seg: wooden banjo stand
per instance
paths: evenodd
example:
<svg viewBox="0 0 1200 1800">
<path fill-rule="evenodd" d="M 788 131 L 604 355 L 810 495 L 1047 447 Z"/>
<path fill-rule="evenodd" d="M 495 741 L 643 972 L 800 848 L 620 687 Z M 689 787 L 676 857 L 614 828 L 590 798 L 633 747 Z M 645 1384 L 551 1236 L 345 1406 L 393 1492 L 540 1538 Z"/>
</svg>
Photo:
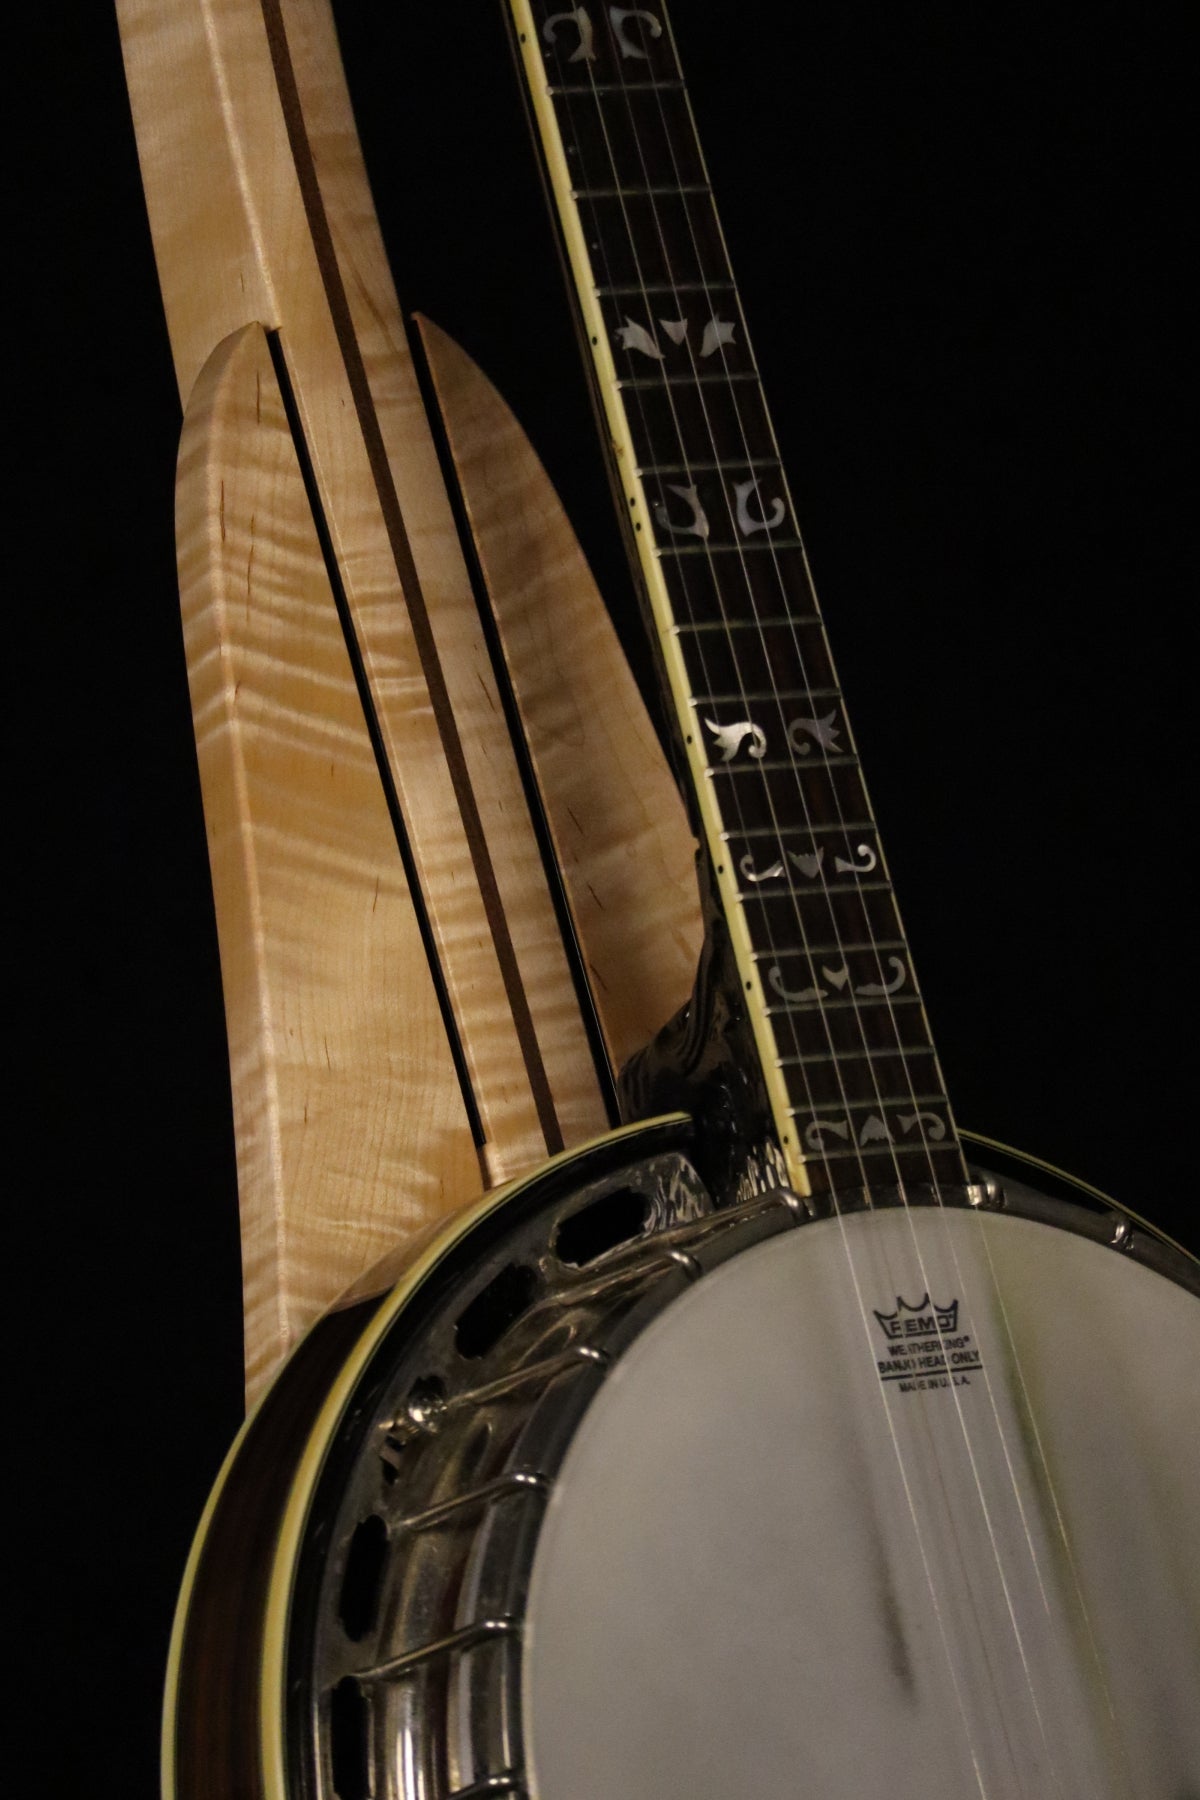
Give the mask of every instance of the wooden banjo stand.
<svg viewBox="0 0 1200 1800">
<path fill-rule="evenodd" d="M 410 354 L 370 209 L 329 23 L 315 6 L 268 6 L 152 21 L 149 8 L 122 7 L 122 32 L 186 420 L 179 483 L 180 564 L 193 699 L 213 858 L 234 1082 L 245 1279 L 247 1386 L 254 1397 L 305 1328 L 396 1239 L 600 1132 L 608 1122 L 603 1063 L 619 1066 L 687 999 L 700 935 L 689 826 L 566 522 L 525 440 L 489 385 L 435 326 L 420 325 L 422 374 Z M 422 400 L 435 394 L 494 617 L 481 628 Z M 582 993 L 562 945 L 567 920 L 594 982 Z M 492 669 L 493 634 L 513 690 L 507 719 Z M 528 750 L 522 770 L 508 731 L 515 710 Z M 530 818 L 524 798 L 532 774 L 544 816 Z M 548 884 L 540 848 L 549 841 L 560 873 Z"/>
</svg>

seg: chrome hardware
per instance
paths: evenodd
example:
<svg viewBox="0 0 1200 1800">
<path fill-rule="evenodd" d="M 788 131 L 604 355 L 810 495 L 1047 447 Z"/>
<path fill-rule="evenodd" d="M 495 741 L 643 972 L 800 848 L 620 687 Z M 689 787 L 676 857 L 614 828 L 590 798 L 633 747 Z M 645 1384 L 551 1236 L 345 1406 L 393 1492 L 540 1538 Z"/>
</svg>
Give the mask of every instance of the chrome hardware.
<svg viewBox="0 0 1200 1800">
<path fill-rule="evenodd" d="M 998 1181 L 990 1177 L 986 1177 L 971 1183 L 965 1190 L 967 1204 L 976 1209 L 1001 1210 L 1005 1202 L 1003 1189 Z"/>
<path fill-rule="evenodd" d="M 802 1198 L 779 1186 L 719 1210 L 686 1157 L 673 1151 L 624 1168 L 508 1222 L 483 1255 L 470 1248 L 425 1314 L 399 1322 L 364 1377 L 346 1425 L 316 1494 L 296 1582 L 289 1673 L 289 1784 L 303 1800 L 340 1800 L 333 1769 L 348 1760 L 367 1770 L 362 1793 L 374 1800 L 467 1800 L 493 1794 L 529 1795 L 523 1722 L 524 1628 L 531 1570 L 546 1507 L 577 1426 L 619 1356 L 655 1319 L 709 1272 L 763 1242 L 833 1212 L 828 1194 Z M 1108 1208 L 1072 1206 L 977 1169 L 968 1187 L 881 1188 L 839 1193 L 836 1208 L 846 1216 L 900 1206 L 1005 1211 L 1063 1226 L 1138 1257 L 1146 1235 Z M 529 1300 L 480 1355 L 464 1355 L 455 1329 L 465 1313 L 507 1270 L 523 1271 Z M 612 1197 L 642 1224 L 595 1255 L 564 1262 L 555 1249 L 563 1228 Z M 386 1541 L 370 1593 L 351 1595 L 351 1545 L 367 1524 Z"/>
<path fill-rule="evenodd" d="M 1134 1229 L 1132 1221 L 1128 1218 L 1119 1214 L 1113 1214 L 1112 1229 L 1109 1241 L 1111 1247 L 1123 1251 L 1127 1251 L 1131 1248 L 1134 1236 Z"/>
</svg>

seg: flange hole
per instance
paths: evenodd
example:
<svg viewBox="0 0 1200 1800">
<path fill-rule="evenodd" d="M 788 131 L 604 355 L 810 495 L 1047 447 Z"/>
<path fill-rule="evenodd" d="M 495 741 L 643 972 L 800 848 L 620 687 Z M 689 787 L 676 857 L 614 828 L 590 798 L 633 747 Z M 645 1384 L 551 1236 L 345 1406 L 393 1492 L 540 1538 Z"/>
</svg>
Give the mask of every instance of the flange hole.
<svg viewBox="0 0 1200 1800">
<path fill-rule="evenodd" d="M 387 1531 L 383 1520 L 373 1513 L 356 1526 L 347 1555 L 339 1602 L 339 1615 L 346 1634 L 353 1642 L 361 1641 L 375 1624 L 382 1573 L 387 1551 Z"/>
<path fill-rule="evenodd" d="M 463 1310 L 455 1324 L 455 1343 L 462 1357 L 474 1360 L 484 1356 L 531 1304 L 537 1288 L 537 1272 L 528 1265 L 513 1263 L 503 1267 Z"/>
<path fill-rule="evenodd" d="M 554 1248 L 559 1260 L 571 1267 L 585 1266 L 616 1247 L 633 1239 L 644 1231 L 649 1217 L 649 1203 L 646 1196 L 631 1189 L 621 1189 L 600 1196 L 561 1222 L 555 1235 Z"/>
<path fill-rule="evenodd" d="M 367 1741 L 368 1727 L 367 1706 L 357 1681 L 348 1676 L 334 1687 L 330 1701 L 330 1742 L 333 1784 L 338 1800 L 369 1800 Z"/>
</svg>

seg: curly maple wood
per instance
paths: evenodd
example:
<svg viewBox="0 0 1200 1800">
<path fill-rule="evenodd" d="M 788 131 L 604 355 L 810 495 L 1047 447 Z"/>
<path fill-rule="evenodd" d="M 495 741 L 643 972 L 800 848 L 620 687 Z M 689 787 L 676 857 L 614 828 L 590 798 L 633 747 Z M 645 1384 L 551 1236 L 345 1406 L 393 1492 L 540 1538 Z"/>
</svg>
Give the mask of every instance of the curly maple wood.
<svg viewBox="0 0 1200 1800">
<path fill-rule="evenodd" d="M 248 1390 L 253 1394 L 307 1323 L 400 1232 L 488 1183 L 509 1177 L 605 1128 L 605 1110 L 369 194 L 325 0 L 179 0 L 165 11 L 142 0 L 119 0 L 119 16 L 151 223 L 187 428 L 180 552 L 210 835 L 233 1068 L 244 1255 Z M 613 1063 L 639 1047 L 688 994 L 699 933 L 689 839 L 680 802 L 574 537 L 534 452 L 487 382 L 459 352 L 447 428 L 460 450 L 481 550 Z M 238 580 L 305 541 L 308 561 L 320 552 L 261 327 L 276 332 L 399 804 L 484 1141 L 475 1164 L 466 1152 L 467 1112 L 431 1008 L 434 993 L 411 913 L 390 985 L 337 937 L 382 878 L 397 907 L 409 896 L 381 790 L 330 820 L 323 774 L 331 737 L 352 744 L 353 779 L 367 783 L 368 740 L 324 569 L 307 567 L 315 677 L 306 684 L 300 612 L 284 655 L 273 615 L 234 606 L 229 541 L 234 494 L 252 494 L 253 549 Z M 333 1008 L 341 1050 L 337 1107 L 312 1109 L 330 1079 L 320 1009 Z M 385 1001 L 431 1051 L 418 1081 L 379 1009 Z M 231 694 L 254 668 L 260 709 L 253 726 L 220 686 L 235 666 Z M 237 374 L 250 351 L 230 344 L 254 328 L 254 422 Z M 480 428 L 511 461 L 503 476 L 468 449 Z M 262 406 L 267 392 L 279 468 L 265 474 Z M 285 1014 L 310 1021 L 281 1047 L 276 1020 Z M 294 753 L 267 769 L 262 759 L 277 737 Z M 553 594 L 556 605 L 543 633 L 532 609 Z M 410 1102 L 432 1095 L 410 1142 Z"/>
<path fill-rule="evenodd" d="M 167 10 L 146 0 L 119 0 L 121 31 L 148 206 L 181 394 L 185 398 L 215 343 L 251 320 L 277 331 L 418 876 L 484 1138 L 483 1160 L 488 1180 L 504 1180 L 603 1127 L 606 1118 L 573 988 L 369 196 L 330 16 L 323 0 L 179 0 Z"/>
<path fill-rule="evenodd" d="M 478 1160 L 489 1183 L 537 1165 L 551 1150 L 604 1129 L 605 1110 L 416 380 L 359 153 L 331 20 L 323 0 L 178 0 L 170 7 L 120 0 L 119 19 L 150 220 L 181 395 L 190 413 L 216 345 L 250 323 L 276 331 L 403 819 L 483 1138 Z M 331 1298 L 347 1266 L 315 1245 L 309 1263 L 324 1270 L 291 1304 L 293 1273 L 285 1258 L 269 1273 L 259 1238 L 245 1246 L 249 1315 L 265 1318 L 259 1284 L 286 1323 L 266 1347 L 257 1322 L 250 1329 L 251 1388 L 317 1304 Z M 277 1243 L 305 1232 L 305 1201 L 254 1157 L 239 1159 L 242 1216 L 277 1219 Z M 372 1142 L 374 1068 L 363 1061 L 360 1130 L 346 1129 L 344 1178 L 357 1188 L 388 1154 Z M 292 854 L 265 815 L 254 819 L 259 854 Z M 216 908 L 242 920 L 246 907 L 216 880 Z M 267 1088 L 238 1102 L 269 1117 L 277 1101 Z M 375 993 L 345 994 L 364 1020 L 373 1016 Z M 235 1053 L 235 1084 L 259 1064 Z M 307 923 L 317 950 L 324 925 L 318 907 Z M 447 1183 L 447 1206 L 464 1197 L 459 1175 Z M 366 893 L 374 895 L 375 872 L 364 852 Z M 230 930 L 222 930 L 223 956 L 236 958 Z M 315 1068 L 324 1052 L 314 1041 L 307 1046 Z M 315 832 L 308 853 L 325 853 Z M 390 1003 L 407 1008 L 402 987 Z M 258 515 L 260 546 L 269 525 Z"/>
<path fill-rule="evenodd" d="M 569 519 L 529 440 L 500 394 L 461 347 L 429 319 L 415 320 L 426 353 L 570 908 L 610 1059 L 618 1068 L 647 1042 L 689 997 L 703 936 L 692 837 L 683 801 Z"/>
<path fill-rule="evenodd" d="M 263 330 L 247 325 L 217 348 L 194 387 L 183 431 L 177 488 L 177 530 L 185 642 L 217 913 L 230 1059 L 240 1195 L 247 1389 L 252 1398 L 292 1344 L 346 1285 L 402 1235 L 481 1191 L 473 1138 L 296 454 Z"/>
</svg>

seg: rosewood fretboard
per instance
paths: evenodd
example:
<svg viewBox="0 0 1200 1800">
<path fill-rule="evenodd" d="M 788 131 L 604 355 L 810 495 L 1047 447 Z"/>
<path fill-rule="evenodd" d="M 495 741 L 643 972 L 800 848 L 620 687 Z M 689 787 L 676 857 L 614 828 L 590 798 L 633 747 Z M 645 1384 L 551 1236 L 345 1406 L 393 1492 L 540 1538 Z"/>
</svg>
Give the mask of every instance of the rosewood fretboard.
<svg viewBox="0 0 1200 1800">
<path fill-rule="evenodd" d="M 851 1187 L 874 1181 L 962 1181 L 962 1157 L 813 589 L 664 7 L 556 6 L 553 0 L 511 0 L 519 47 L 619 471 L 780 1140 L 798 1185 Z"/>
</svg>

